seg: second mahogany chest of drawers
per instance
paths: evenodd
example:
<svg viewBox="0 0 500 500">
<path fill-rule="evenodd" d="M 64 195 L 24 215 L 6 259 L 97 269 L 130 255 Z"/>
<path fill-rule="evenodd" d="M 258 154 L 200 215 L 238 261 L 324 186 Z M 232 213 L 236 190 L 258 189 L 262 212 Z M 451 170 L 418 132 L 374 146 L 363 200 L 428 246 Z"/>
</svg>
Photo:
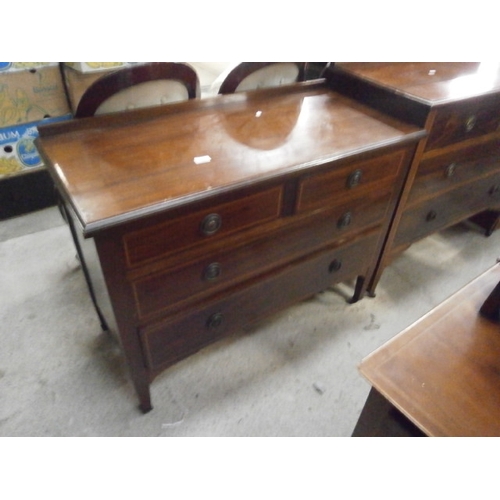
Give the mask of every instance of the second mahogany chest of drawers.
<svg viewBox="0 0 500 500">
<path fill-rule="evenodd" d="M 488 235 L 497 227 L 500 204 L 500 63 L 346 63 L 333 66 L 327 73 L 327 78 L 332 86 L 343 93 L 362 102 L 427 129 L 428 136 L 421 140 L 394 218 L 380 264 L 368 288 L 373 293 L 384 268 L 395 256 L 419 239 L 464 220 L 471 219 L 485 228 Z"/>
</svg>

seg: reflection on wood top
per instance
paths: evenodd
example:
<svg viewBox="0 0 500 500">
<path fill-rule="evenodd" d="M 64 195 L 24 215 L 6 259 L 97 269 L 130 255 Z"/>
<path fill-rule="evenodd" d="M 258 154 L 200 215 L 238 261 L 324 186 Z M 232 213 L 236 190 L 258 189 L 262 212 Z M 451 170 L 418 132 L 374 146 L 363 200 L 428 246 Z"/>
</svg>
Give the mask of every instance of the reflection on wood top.
<svg viewBox="0 0 500 500">
<path fill-rule="evenodd" d="M 239 187 L 246 187 L 258 182 L 364 151 L 421 137 L 423 133 L 416 128 L 387 117 L 339 95 L 319 84 L 304 83 L 278 90 L 258 91 L 248 95 L 244 93 L 120 114 L 72 121 L 58 126 L 41 127 L 37 144 L 48 168 L 79 217 L 87 234 L 106 224 L 114 224 L 125 218 L 133 219 L 140 214 L 160 212 L 193 200 L 201 199 Z"/>
<path fill-rule="evenodd" d="M 481 63 L 473 62 L 413 62 L 415 63 L 403 62 L 399 63 L 337 63 L 338 67 L 361 78 L 381 86 L 389 88 L 430 105 L 442 104 L 496 92 L 500 92 L 500 63 L 496 62 Z"/>
<path fill-rule="evenodd" d="M 478 311 L 486 298 L 500 281 L 500 264 L 497 264 L 362 361 L 360 371 L 373 387 L 428 435 L 433 436 L 500 436 L 500 325 L 478 315 Z"/>
</svg>

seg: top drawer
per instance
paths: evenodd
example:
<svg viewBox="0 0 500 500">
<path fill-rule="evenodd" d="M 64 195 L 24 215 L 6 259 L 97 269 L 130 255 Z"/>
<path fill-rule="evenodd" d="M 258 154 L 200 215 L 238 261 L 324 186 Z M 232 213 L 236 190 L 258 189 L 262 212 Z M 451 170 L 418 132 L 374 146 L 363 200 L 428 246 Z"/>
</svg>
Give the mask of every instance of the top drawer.
<svg viewBox="0 0 500 500">
<path fill-rule="evenodd" d="M 310 175 L 305 177 L 300 184 L 297 202 L 297 212 L 299 213 L 336 206 L 358 196 L 370 192 L 374 189 L 392 186 L 399 173 L 406 150 L 400 150 L 385 155 L 351 164 L 338 167 L 325 172 Z"/>
<path fill-rule="evenodd" d="M 426 150 L 436 149 L 468 139 L 477 137 L 500 130 L 500 102 L 486 103 L 484 102 L 475 107 L 468 106 L 438 112 L 433 126 L 430 132 L 426 146 Z"/>
<path fill-rule="evenodd" d="M 282 195 L 282 185 L 273 188 L 243 197 L 234 201 L 224 203 L 193 213 L 166 221 L 153 226 L 126 234 L 123 238 L 127 263 L 128 267 L 132 267 L 170 253 L 178 251 L 200 244 L 206 243 L 208 238 L 217 240 L 229 234 L 242 229 L 276 219 L 280 214 Z"/>
</svg>

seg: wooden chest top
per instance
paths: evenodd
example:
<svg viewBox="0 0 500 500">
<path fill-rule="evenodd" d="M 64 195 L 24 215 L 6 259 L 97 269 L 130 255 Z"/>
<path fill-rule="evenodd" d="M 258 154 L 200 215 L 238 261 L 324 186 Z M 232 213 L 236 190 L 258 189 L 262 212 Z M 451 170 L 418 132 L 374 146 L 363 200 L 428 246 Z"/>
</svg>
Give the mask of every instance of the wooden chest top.
<svg viewBox="0 0 500 500">
<path fill-rule="evenodd" d="M 340 95 L 320 84 L 305 83 L 285 88 L 240 94 L 67 122 L 52 126 L 41 127 L 37 146 L 60 190 L 75 210 L 87 236 L 101 229 L 127 221 L 154 214 L 292 173 L 306 171 L 319 165 L 385 146 L 417 140 L 424 134 L 420 129 L 397 121 Z"/>
<path fill-rule="evenodd" d="M 388 88 L 429 105 L 439 105 L 476 97 L 500 92 L 500 63 L 494 62 L 481 63 L 477 62 L 413 62 L 390 63 L 377 62 L 373 63 L 338 63 L 339 67 L 343 70 L 382 87 Z"/>
</svg>

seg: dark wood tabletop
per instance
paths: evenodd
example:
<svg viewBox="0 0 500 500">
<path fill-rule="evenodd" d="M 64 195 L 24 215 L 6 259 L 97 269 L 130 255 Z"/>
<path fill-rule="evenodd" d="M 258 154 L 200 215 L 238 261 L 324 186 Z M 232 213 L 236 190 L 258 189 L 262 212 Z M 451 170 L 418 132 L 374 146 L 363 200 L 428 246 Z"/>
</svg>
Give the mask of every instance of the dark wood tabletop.
<svg viewBox="0 0 500 500">
<path fill-rule="evenodd" d="M 103 227 L 162 211 L 194 200 L 206 198 L 234 188 L 250 186 L 257 180 L 271 179 L 291 170 L 303 170 L 322 163 L 386 145 L 415 140 L 422 131 L 392 119 L 340 95 L 321 85 L 304 83 L 290 88 L 227 96 L 146 110 L 132 111 L 124 115 L 83 119 L 53 127 L 41 127 L 38 145 L 63 195 L 72 205 L 87 235 Z"/>
<path fill-rule="evenodd" d="M 372 63 L 338 63 L 341 69 L 378 85 L 388 88 L 430 105 L 444 104 L 496 92 L 500 87 L 500 62 L 409 62 L 393 63 L 376 62 Z"/>
<path fill-rule="evenodd" d="M 487 319 L 478 314 L 481 306 L 500 281 L 500 263 L 490 269 L 362 361 L 360 371 L 378 393 L 382 394 L 390 403 L 429 436 L 500 436 L 500 324 Z"/>
</svg>

